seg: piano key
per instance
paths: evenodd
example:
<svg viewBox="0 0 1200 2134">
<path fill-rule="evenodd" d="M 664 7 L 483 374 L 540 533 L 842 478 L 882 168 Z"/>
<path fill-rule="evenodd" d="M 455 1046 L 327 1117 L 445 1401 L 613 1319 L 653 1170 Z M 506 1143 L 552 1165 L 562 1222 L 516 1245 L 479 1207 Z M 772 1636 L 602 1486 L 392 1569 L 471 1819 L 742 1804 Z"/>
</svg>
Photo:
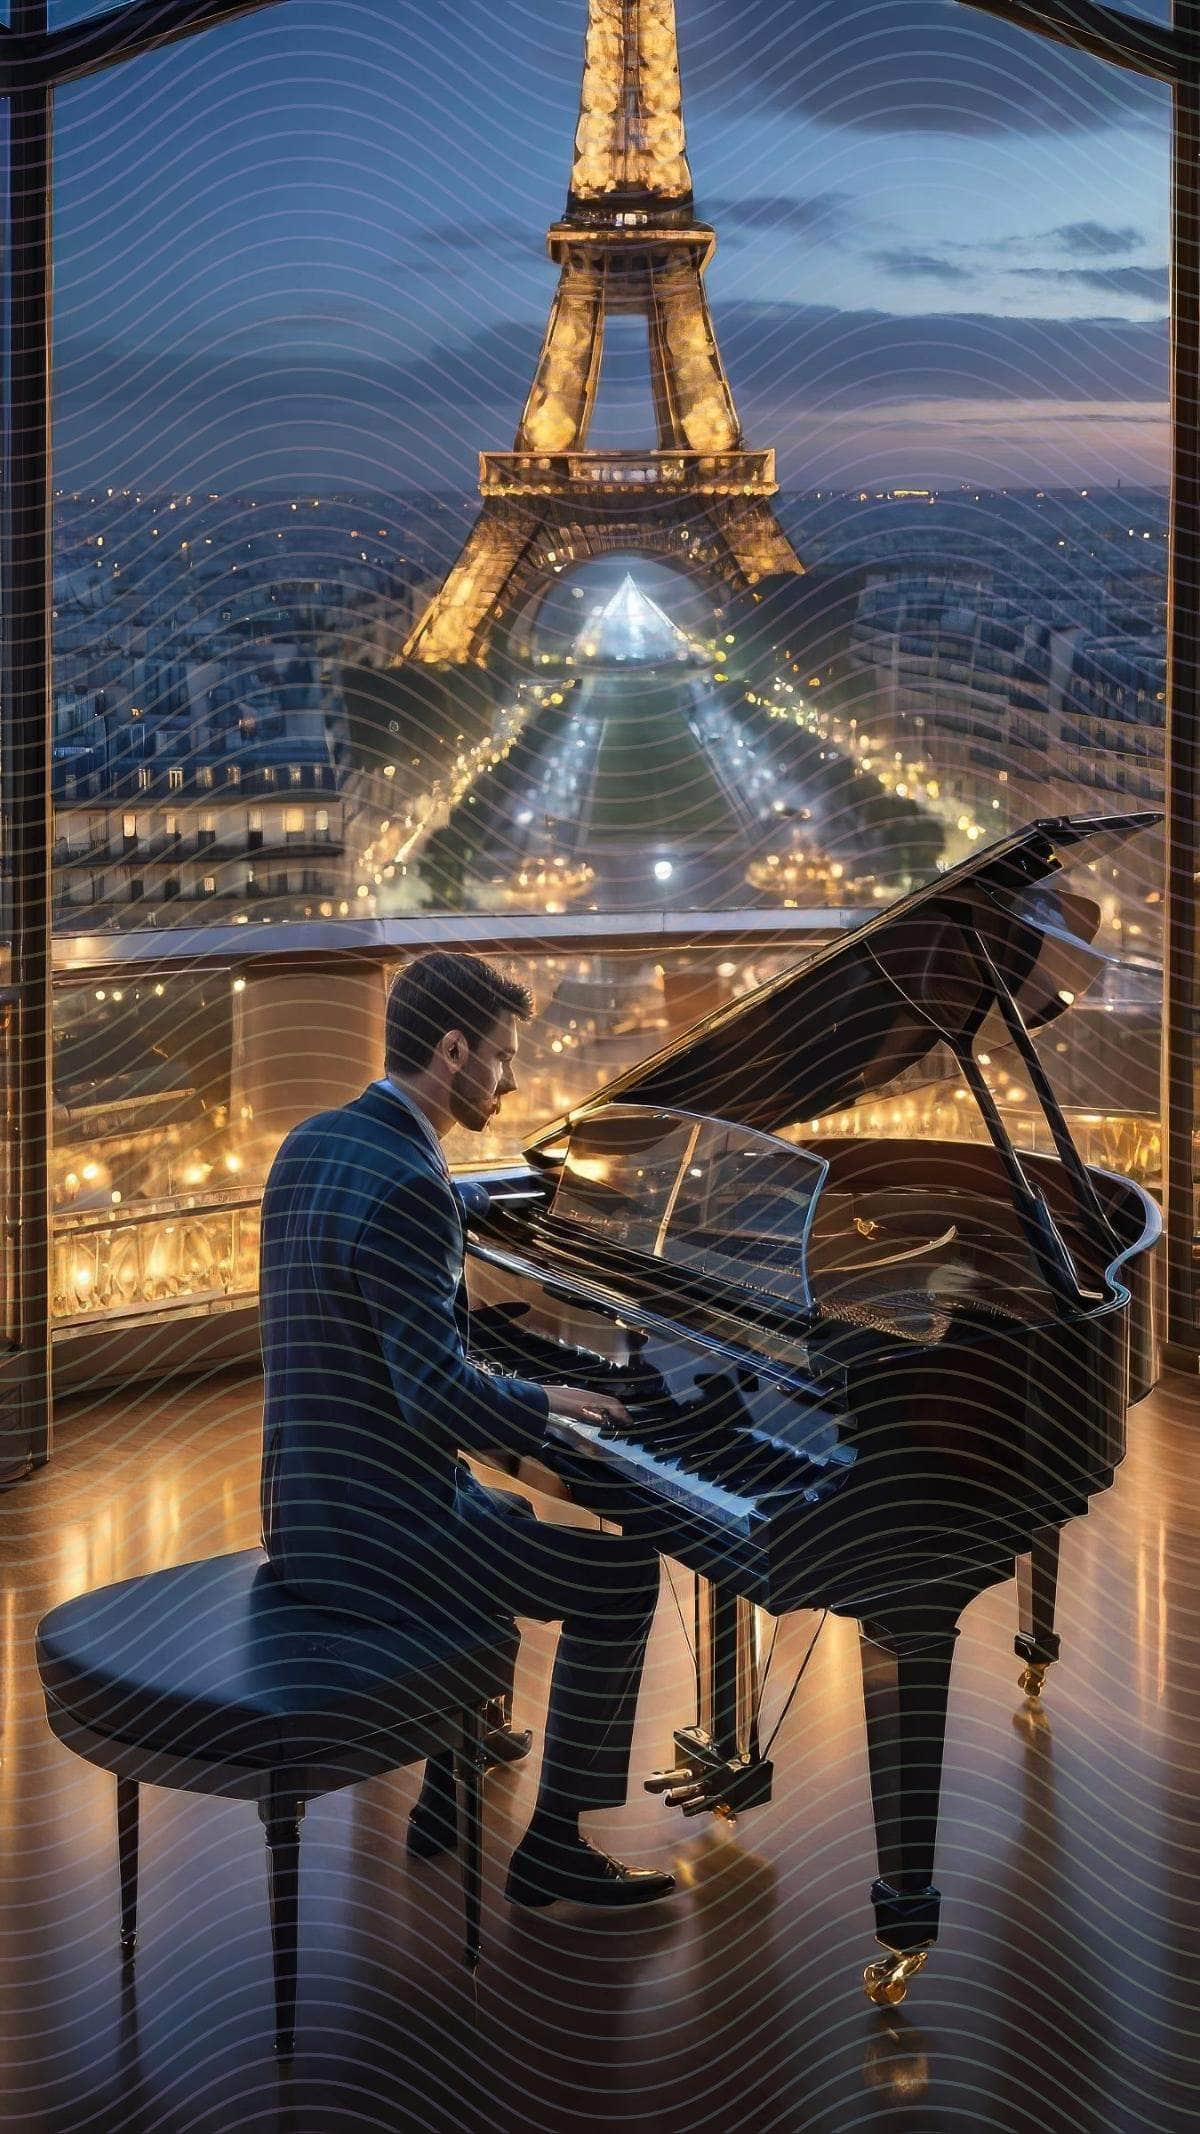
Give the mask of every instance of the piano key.
<svg viewBox="0 0 1200 2134">
<path fill-rule="evenodd" d="M 756 1509 L 754 1496 L 736 1492 L 698 1475 L 686 1472 L 673 1461 L 659 1458 L 630 1439 L 615 1435 L 606 1429 L 551 1412 L 547 1426 L 549 1434 L 578 1451 L 583 1450 L 616 1475 L 635 1482 L 663 1501 L 679 1504 L 699 1518 L 714 1522 L 729 1532 L 748 1537 Z"/>
</svg>

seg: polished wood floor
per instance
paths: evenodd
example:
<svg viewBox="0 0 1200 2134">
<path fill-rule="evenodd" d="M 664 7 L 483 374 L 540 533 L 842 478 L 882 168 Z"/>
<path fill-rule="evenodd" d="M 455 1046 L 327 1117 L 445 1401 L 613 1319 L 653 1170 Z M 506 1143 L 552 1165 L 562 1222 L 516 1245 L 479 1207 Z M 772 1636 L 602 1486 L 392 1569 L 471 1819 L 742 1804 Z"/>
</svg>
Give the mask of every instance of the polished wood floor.
<svg viewBox="0 0 1200 2134">
<path fill-rule="evenodd" d="M 270 2053 L 270 1971 L 262 1836 L 252 1808 L 159 1792 L 146 1799 L 140 1951 L 127 1976 L 118 1962 L 113 1782 L 59 1747 L 46 1728 L 32 1657 L 32 1629 L 43 1610 L 91 1585 L 256 1541 L 257 1382 L 214 1379 L 77 1403 L 62 1419 L 52 1466 L 0 1497 L 3 1549 L 2 1975 L 5 2012 L 0 2125 L 23 2129 L 172 2134 L 341 2134 L 341 2129 L 694 2129 L 951 2134 L 1180 2129 L 1196 2125 L 1200 1980 L 1200 1389 L 1172 1379 L 1131 1417 L 1132 1452 L 1115 1488 L 1064 1541 L 1063 1660 L 1050 1676 L 1043 1727 L 1024 1718 L 1011 1649 L 1016 1604 L 1011 1586 L 988 1593 L 967 1614 L 953 1699 L 941 1844 L 944 1938 L 904 2009 L 885 2016 L 862 1999 L 858 1973 L 872 1949 L 867 1893 L 873 1860 L 854 1629 L 831 1621 L 779 1738 L 776 1800 L 733 1826 L 686 1823 L 646 1795 L 600 1820 L 598 1833 L 638 1861 L 674 1858 L 682 1881 L 677 1900 L 631 1921 L 510 1913 L 499 1880 L 531 1795 L 533 1767 L 489 1779 L 486 1956 L 476 2005 L 459 1964 L 458 1886 L 453 1865 L 407 1866 L 402 1837 L 418 1774 L 404 1772 L 318 1804 L 305 1820 L 300 2051 L 290 2077 L 277 2074 Z M 662 1761 L 673 1723 L 689 1716 L 688 1651 L 665 1584 L 639 1725 L 638 1768 Z M 554 1632 L 529 1626 L 517 1688 L 521 1713 L 538 1724 Z M 768 1688 L 768 1728 L 813 1629 L 803 1617 L 784 1625 Z"/>
</svg>

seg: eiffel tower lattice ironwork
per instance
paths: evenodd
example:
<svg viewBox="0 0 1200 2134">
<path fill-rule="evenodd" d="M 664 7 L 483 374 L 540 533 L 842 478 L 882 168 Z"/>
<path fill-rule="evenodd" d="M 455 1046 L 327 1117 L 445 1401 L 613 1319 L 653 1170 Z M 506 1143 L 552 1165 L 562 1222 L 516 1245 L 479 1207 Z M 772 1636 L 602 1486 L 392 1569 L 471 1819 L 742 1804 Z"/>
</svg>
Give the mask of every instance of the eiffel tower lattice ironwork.
<svg viewBox="0 0 1200 2134">
<path fill-rule="evenodd" d="M 411 633 L 403 657 L 423 662 L 486 662 L 519 615 L 533 607 L 559 570 L 599 555 L 628 551 L 681 562 L 719 597 L 745 589 L 769 574 L 800 572 L 803 567 L 769 502 L 776 492 L 774 452 L 747 449 L 709 314 L 703 280 L 716 235 L 695 213 L 682 110 L 674 0 L 590 0 L 581 103 L 566 213 L 548 232 L 548 249 L 561 275 L 534 378 L 511 452 L 480 454 L 481 512 L 446 580 Z M 621 314 L 646 318 L 657 446 L 649 451 L 588 449 L 588 438 L 608 319 Z"/>
</svg>

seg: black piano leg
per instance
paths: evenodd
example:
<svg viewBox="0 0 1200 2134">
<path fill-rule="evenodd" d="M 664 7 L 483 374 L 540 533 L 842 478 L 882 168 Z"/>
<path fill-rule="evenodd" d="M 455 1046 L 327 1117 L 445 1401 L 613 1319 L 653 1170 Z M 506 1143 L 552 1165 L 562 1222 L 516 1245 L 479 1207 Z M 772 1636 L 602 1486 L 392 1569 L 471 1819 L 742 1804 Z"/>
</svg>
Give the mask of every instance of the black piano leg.
<svg viewBox="0 0 1200 2134">
<path fill-rule="evenodd" d="M 1020 1690 L 1031 1700 L 1040 1697 L 1047 1670 L 1060 1657 L 1060 1640 L 1054 1629 L 1054 1623 L 1061 1529 L 1053 1525 L 1034 1533 L 1030 1553 L 1017 1559 L 1019 1630 L 1013 1650 L 1024 1665 L 1019 1681 Z"/>
<path fill-rule="evenodd" d="M 862 1627 L 861 1656 L 879 1876 L 872 1889 L 877 1939 L 889 1954 L 866 1967 L 863 1986 L 876 2005 L 893 2006 L 905 1999 L 908 1980 L 923 1967 L 937 1936 L 941 1897 L 933 1882 L 934 1862 L 949 1679 L 956 1640 L 958 1613 L 912 1603 Z"/>
</svg>

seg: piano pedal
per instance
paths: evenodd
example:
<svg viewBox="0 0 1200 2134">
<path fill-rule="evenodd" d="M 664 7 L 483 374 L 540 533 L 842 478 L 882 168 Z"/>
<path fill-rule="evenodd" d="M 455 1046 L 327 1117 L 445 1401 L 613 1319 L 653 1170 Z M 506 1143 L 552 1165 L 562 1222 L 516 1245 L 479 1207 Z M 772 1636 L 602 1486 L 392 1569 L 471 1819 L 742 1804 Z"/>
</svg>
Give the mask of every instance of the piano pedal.
<svg viewBox="0 0 1200 2134">
<path fill-rule="evenodd" d="M 714 1753 L 711 1759 L 698 1757 L 691 1765 L 680 1766 L 670 1772 L 657 1772 L 644 1782 L 647 1790 L 662 1795 L 668 1807 L 680 1809 L 686 1818 L 709 1812 L 730 1819 L 746 1809 L 767 1803 L 772 1798 L 773 1766 L 769 1760 L 757 1757 L 718 1758 Z"/>
<path fill-rule="evenodd" d="M 668 1792 L 664 1797 L 666 1806 L 681 1809 L 685 1815 L 693 1815 L 702 1812 L 714 1805 L 710 1790 L 710 1779 L 692 1779 L 686 1784 Z"/>
<path fill-rule="evenodd" d="M 681 1765 L 669 1770 L 663 1770 L 652 1773 L 644 1782 L 644 1790 L 653 1794 L 667 1794 L 673 1788 L 685 1785 L 693 1779 L 695 1775 L 691 1765 Z"/>
</svg>

